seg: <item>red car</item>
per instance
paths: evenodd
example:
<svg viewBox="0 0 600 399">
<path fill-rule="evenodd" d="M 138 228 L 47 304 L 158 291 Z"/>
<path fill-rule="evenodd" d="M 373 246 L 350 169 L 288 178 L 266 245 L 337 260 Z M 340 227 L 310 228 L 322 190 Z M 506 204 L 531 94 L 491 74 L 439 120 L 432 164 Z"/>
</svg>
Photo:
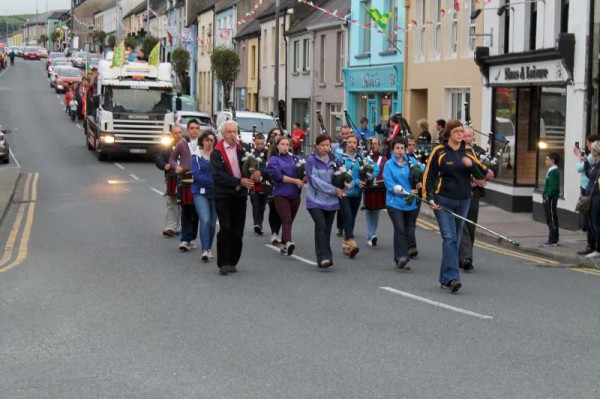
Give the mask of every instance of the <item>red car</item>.
<svg viewBox="0 0 600 399">
<path fill-rule="evenodd" d="M 62 92 L 66 92 L 67 88 L 73 83 L 77 82 L 81 82 L 83 74 L 82 70 L 72 67 L 64 67 L 60 66 L 62 67 L 57 67 L 54 71 L 55 78 L 54 82 L 54 86 L 57 93 Z"/>
<path fill-rule="evenodd" d="M 36 47 L 26 47 L 24 53 L 23 58 L 27 60 L 27 59 L 34 60 L 40 60 L 41 56 L 40 55 L 39 49 Z"/>
</svg>

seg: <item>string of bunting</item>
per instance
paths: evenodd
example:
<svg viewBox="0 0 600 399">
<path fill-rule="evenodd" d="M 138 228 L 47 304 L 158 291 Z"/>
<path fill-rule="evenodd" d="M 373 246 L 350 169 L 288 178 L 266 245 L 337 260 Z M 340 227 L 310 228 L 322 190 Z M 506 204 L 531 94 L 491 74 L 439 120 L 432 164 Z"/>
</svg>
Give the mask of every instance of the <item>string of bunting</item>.
<svg viewBox="0 0 600 399">
<path fill-rule="evenodd" d="M 253 16 L 258 12 L 257 9 L 263 4 L 263 0 L 259 0 L 253 4 L 250 11 L 245 13 L 237 22 L 238 27 L 244 24 L 250 20 L 252 16 Z"/>
</svg>

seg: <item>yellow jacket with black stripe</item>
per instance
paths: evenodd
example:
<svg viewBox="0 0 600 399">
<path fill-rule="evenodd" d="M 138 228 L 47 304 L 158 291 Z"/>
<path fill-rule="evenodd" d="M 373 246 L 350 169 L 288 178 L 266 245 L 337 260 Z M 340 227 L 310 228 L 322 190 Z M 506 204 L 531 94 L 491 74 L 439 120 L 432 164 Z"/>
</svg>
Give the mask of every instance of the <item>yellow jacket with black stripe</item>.
<svg viewBox="0 0 600 399">
<path fill-rule="evenodd" d="M 423 197 L 429 201 L 433 199 L 437 196 L 441 196 L 453 199 L 466 199 L 471 197 L 471 183 L 470 178 L 471 174 L 479 175 L 487 173 L 487 169 L 474 154 L 470 146 L 462 142 L 458 150 L 453 150 L 447 143 L 441 144 L 435 147 L 430 154 L 424 174 L 423 183 L 424 188 Z M 473 162 L 470 168 L 465 166 L 462 161 L 463 157 L 467 157 Z"/>
</svg>

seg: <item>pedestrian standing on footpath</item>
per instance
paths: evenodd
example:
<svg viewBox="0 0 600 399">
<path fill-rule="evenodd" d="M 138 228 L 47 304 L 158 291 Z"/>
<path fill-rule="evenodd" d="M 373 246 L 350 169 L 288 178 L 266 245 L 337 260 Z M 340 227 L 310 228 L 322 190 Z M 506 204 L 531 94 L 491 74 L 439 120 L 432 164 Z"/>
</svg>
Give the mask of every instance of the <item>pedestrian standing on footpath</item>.
<svg viewBox="0 0 600 399">
<path fill-rule="evenodd" d="M 169 159 L 171 166 L 180 177 L 180 192 L 189 188 L 182 185 L 189 184 L 181 180 L 192 180 L 191 171 L 191 157 L 198 145 L 198 139 L 200 132 L 200 122 L 196 119 L 191 119 L 187 124 L 187 136 L 176 145 Z M 198 216 L 192 199 L 191 203 L 188 203 L 187 199 L 180 195 L 181 204 L 181 230 L 179 250 L 182 252 L 186 252 L 196 247 L 193 241 L 196 240 L 198 233 Z"/>
<path fill-rule="evenodd" d="M 337 188 L 331 183 L 336 164 L 336 158 L 331 152 L 331 138 L 326 134 L 320 134 L 315 141 L 315 150 L 306 163 L 307 190 L 306 201 L 308 211 L 315 224 L 314 239 L 317 262 L 318 268 L 327 268 L 333 265 L 333 255 L 330 244 L 332 227 L 336 212 L 339 208 L 339 199 L 346 195 L 343 189 Z"/>
<path fill-rule="evenodd" d="M 259 235 L 263 235 L 263 226 L 264 214 L 267 202 L 267 194 L 265 191 L 265 183 L 255 184 L 253 189 L 250 193 L 250 198 L 252 207 L 254 227 L 253 228 L 255 233 Z M 266 169 L 267 153 L 265 145 L 265 136 L 261 133 L 256 133 L 253 140 L 254 147 L 249 151 L 253 152 L 253 156 L 260 160 L 258 166 L 264 179 L 266 175 L 265 171 Z"/>
<path fill-rule="evenodd" d="M 236 121 L 229 120 L 222 123 L 219 129 L 223 138 L 215 147 L 210 159 L 213 182 L 212 188 L 219 225 L 219 231 L 217 235 L 217 264 L 220 274 L 224 276 L 237 271 L 236 267 L 241 256 L 243 243 L 243 237 L 246 215 L 246 208 L 248 192 L 254 185 L 254 181 L 260 180 L 260 171 L 256 171 L 248 178 L 242 177 L 242 159 L 244 151 L 241 145 L 237 140 L 238 125 Z"/>
<path fill-rule="evenodd" d="M 596 162 L 594 164 L 588 171 L 587 175 L 589 179 L 585 195 L 591 195 L 591 204 L 590 215 L 589 215 L 594 232 L 595 241 L 592 252 L 586 255 L 586 258 L 591 259 L 600 257 L 600 182 L 598 181 L 600 178 L 600 141 L 594 141 L 591 145 L 591 153 L 594 157 Z"/>
<path fill-rule="evenodd" d="M 289 154 L 291 145 L 289 137 L 280 137 L 277 143 L 278 154 L 270 156 L 267 165 L 267 173 L 271 177 L 273 184 L 273 195 L 276 208 L 282 222 L 282 233 L 281 246 L 280 250 L 282 254 L 291 256 L 295 249 L 295 245 L 292 241 L 292 225 L 299 208 L 301 199 L 300 197 L 301 189 L 304 185 L 303 180 L 297 174 L 296 160 Z"/>
<path fill-rule="evenodd" d="M 419 141 L 423 141 L 427 143 L 428 144 L 430 144 L 432 140 L 432 137 L 429 131 L 429 124 L 426 119 L 421 119 L 417 121 L 420 131 L 418 138 Z"/>
<path fill-rule="evenodd" d="M 600 139 L 600 135 L 593 134 L 586 137 L 586 152 L 584 152 L 577 146 L 573 147 L 573 152 L 578 160 L 576 167 L 577 172 L 580 174 L 580 195 L 585 195 L 589 179 L 587 176 L 588 171 L 596 162 L 595 158 L 591 152 L 591 147 L 592 143 Z M 578 255 L 586 255 L 594 251 L 595 246 L 594 227 L 593 227 L 590 215 L 589 214 L 584 216 L 584 223 L 587 235 L 587 243 L 586 248 L 577 252 Z"/>
<path fill-rule="evenodd" d="M 444 142 L 433 149 L 429 157 L 425 171 L 423 184 L 424 188 L 423 194 L 433 210 L 438 223 L 443 242 L 439 281 L 442 288 L 447 289 L 452 293 L 456 293 L 462 286 L 459 269 L 459 249 L 463 220 L 453 216 L 450 211 L 464 218 L 467 214 L 471 198 L 471 185 L 470 180 L 471 174 L 484 177 L 487 173 L 487 168 L 470 151 L 470 147 L 463 142 L 464 127 L 459 120 L 449 120 L 445 125 L 443 138 Z"/>
<path fill-rule="evenodd" d="M 205 262 L 209 260 L 213 259 L 212 246 L 215 234 L 217 217 L 215 205 L 212 193 L 213 178 L 210 163 L 210 159 L 213 147 L 216 141 L 216 137 L 212 130 L 205 130 L 200 136 L 198 142 L 199 144 L 192 155 L 191 168 L 193 178 L 192 191 L 195 209 L 199 219 L 200 231 L 200 240 L 202 252 L 201 256 L 201 260 Z"/>
<path fill-rule="evenodd" d="M 549 231 L 548 240 L 540 245 L 540 247 L 555 247 L 559 245 L 559 224 L 557 210 L 557 204 L 560 193 L 560 172 L 558 168 L 558 164 L 560 160 L 560 155 L 555 152 L 551 152 L 546 155 L 545 160 L 546 166 L 548 169 L 546 176 L 543 194 L 542 193 L 543 204 L 546 221 Z"/>
<path fill-rule="evenodd" d="M 171 130 L 172 145 L 161 150 L 156 158 L 155 163 L 158 169 L 164 171 L 166 190 L 164 195 L 165 199 L 166 214 L 165 219 L 165 227 L 162 234 L 166 237 L 172 237 L 180 234 L 180 223 L 181 215 L 179 206 L 177 202 L 176 193 L 176 189 L 177 179 L 175 171 L 169 161 L 171 155 L 175 146 L 181 141 L 182 137 L 181 127 L 174 125 Z"/>
<path fill-rule="evenodd" d="M 293 145 L 293 152 L 295 155 L 299 155 L 301 153 L 302 149 L 303 142 L 306 135 L 306 131 L 302 130 L 299 123 L 294 123 L 293 128 L 291 135 L 291 137 Z"/>
</svg>

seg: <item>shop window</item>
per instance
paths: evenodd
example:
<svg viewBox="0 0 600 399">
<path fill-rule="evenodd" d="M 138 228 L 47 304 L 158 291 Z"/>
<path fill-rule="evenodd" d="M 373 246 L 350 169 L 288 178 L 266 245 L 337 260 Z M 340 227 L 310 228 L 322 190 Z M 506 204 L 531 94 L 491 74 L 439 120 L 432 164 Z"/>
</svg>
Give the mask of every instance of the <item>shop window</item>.
<svg viewBox="0 0 600 399">
<path fill-rule="evenodd" d="M 496 156 L 503 147 L 503 150 L 498 158 L 499 171 L 496 180 L 502 182 L 514 184 L 514 169 L 513 165 L 515 161 L 515 139 L 516 135 L 515 126 L 516 120 L 517 88 L 506 88 L 500 87 L 495 89 L 494 97 L 495 111 L 495 115 L 493 131 L 496 139 L 493 151 Z"/>
<path fill-rule="evenodd" d="M 464 111 L 464 107 L 465 103 L 470 103 L 470 89 L 447 89 L 447 93 L 448 103 L 450 107 L 450 111 L 449 114 L 451 119 L 455 119 L 460 121 L 464 121 L 465 112 Z"/>
<path fill-rule="evenodd" d="M 545 158 L 548 152 L 555 152 L 559 154 L 561 160 L 558 165 L 561 173 L 561 190 L 563 186 L 565 152 L 564 148 L 565 140 L 566 99 L 566 88 L 561 88 L 543 87 L 540 92 L 539 107 L 539 136 L 538 167 L 536 189 L 543 190 L 545 181 L 545 177 L 547 169 L 545 165 Z"/>
</svg>

